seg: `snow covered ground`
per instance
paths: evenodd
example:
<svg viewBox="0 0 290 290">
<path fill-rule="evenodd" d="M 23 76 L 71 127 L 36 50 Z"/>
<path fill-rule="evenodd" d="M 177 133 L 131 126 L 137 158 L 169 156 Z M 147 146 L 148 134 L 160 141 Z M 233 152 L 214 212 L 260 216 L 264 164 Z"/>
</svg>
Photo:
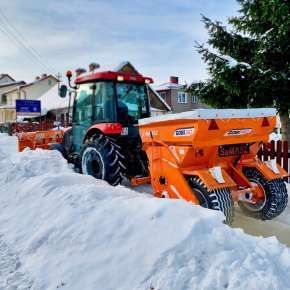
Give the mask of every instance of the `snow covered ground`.
<svg viewBox="0 0 290 290">
<path fill-rule="evenodd" d="M 140 193 L 121 186 L 114 188 L 103 182 L 73 172 L 57 152 L 49 151 L 26 151 L 22 153 L 16 153 L 15 138 L 0 135 L 0 235 L 0 289 L 37 289 L 136 290 L 236 289 L 290 289 L 290 249 L 279 243 L 275 237 L 269 238 L 254 237 L 244 234 L 241 229 L 232 229 L 222 223 L 222 213 L 207 210 L 179 200 L 156 199 L 147 194 Z"/>
</svg>

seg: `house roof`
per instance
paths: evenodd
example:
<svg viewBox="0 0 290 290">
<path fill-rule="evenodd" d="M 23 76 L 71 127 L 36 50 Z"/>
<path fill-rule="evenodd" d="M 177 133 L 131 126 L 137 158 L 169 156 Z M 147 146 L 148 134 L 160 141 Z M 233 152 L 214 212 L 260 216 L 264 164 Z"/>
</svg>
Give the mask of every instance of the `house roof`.
<svg viewBox="0 0 290 290">
<path fill-rule="evenodd" d="M 171 111 L 171 108 L 166 102 L 160 95 L 152 86 L 148 85 L 148 86 L 151 91 L 157 98 L 157 99 L 162 105 L 165 109 L 167 111 Z M 159 105 L 154 103 L 154 104 L 151 104 L 151 106 L 157 109 L 160 109 L 160 106 Z M 152 99 L 151 102 L 152 103 Z"/>
<path fill-rule="evenodd" d="M 34 84 L 42 81 L 49 78 L 53 78 L 54 79 L 58 82 L 60 81 L 54 76 L 52 75 L 48 75 L 43 77 L 42 77 L 39 79 L 37 79 L 31 82 L 20 86 L 19 88 L 21 89 L 21 88 L 30 86 L 34 85 Z"/>
<path fill-rule="evenodd" d="M 9 82 L 1 84 L 0 83 L 0 88 L 13 86 L 14 85 L 22 85 L 26 83 L 23 81 L 11 81 L 13 82 Z"/>
<path fill-rule="evenodd" d="M 22 89 L 22 88 L 31 86 L 38 82 L 42 81 L 50 77 L 51 77 L 58 81 L 58 79 L 52 75 L 49 75 L 44 77 L 29 83 L 25 83 L 24 81 L 18 82 L 13 83 L 15 84 L 19 84 L 18 86 L 11 89 L 5 92 L 6 93 L 10 93 L 15 91 L 18 90 Z M 12 82 L 11 85 L 13 84 Z M 5 85 L 4 83 L 3 86 Z M 1 88 L 1 84 L 0 86 Z"/>
<path fill-rule="evenodd" d="M 15 79 L 14 79 L 8 74 L 0 74 L 0 80 L 4 78 L 5 77 L 7 77 L 11 79 L 11 81 L 15 81 Z"/>
<path fill-rule="evenodd" d="M 158 91 L 166 90 L 175 89 L 181 89 L 186 87 L 186 85 L 184 84 L 179 84 L 168 82 L 169 83 L 160 84 L 162 85 L 155 86 L 155 90 Z"/>
<path fill-rule="evenodd" d="M 128 61 L 124 61 L 122 62 L 114 69 L 113 70 L 113 71 L 118 72 L 123 72 L 127 73 L 130 72 L 132 74 L 136 75 L 140 75 L 140 74 L 136 68 Z"/>
</svg>

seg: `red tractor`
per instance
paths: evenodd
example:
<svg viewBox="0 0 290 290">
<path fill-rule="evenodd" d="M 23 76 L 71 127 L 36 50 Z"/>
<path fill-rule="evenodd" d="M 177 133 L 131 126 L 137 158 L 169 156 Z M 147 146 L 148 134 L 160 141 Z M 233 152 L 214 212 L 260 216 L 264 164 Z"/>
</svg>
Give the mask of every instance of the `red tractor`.
<svg viewBox="0 0 290 290">
<path fill-rule="evenodd" d="M 138 124 L 138 119 L 150 117 L 150 107 L 147 84 L 152 83 L 153 79 L 139 75 L 134 75 L 127 73 L 105 71 L 77 77 L 73 86 L 71 82 L 72 73 L 68 71 L 67 75 L 70 87 L 74 89 L 75 95 L 73 106 L 72 127 L 64 133 L 63 139 L 61 143 L 52 145 L 52 149 L 58 149 L 68 161 L 74 163 L 76 167 L 82 173 L 94 176 L 96 178 L 105 180 L 112 185 L 118 185 L 124 177 L 131 179 L 136 176 L 141 177 L 147 177 L 149 174 L 146 154 L 142 149 L 142 142 L 139 135 Z M 66 87 L 62 86 L 60 96 L 66 95 Z"/>
</svg>

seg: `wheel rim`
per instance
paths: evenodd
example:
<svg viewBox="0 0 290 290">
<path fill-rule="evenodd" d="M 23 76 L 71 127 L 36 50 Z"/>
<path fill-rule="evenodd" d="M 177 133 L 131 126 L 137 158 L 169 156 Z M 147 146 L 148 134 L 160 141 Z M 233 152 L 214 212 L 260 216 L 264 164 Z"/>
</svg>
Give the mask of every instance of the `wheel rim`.
<svg viewBox="0 0 290 290">
<path fill-rule="evenodd" d="M 104 164 L 102 158 L 100 154 L 96 149 L 92 147 L 87 147 L 89 148 L 86 148 L 82 155 L 82 170 L 83 174 L 87 175 L 91 175 L 99 179 L 104 179 Z"/>
<path fill-rule="evenodd" d="M 243 203 L 246 208 L 250 211 L 255 212 L 261 211 L 264 207 L 267 201 L 266 193 L 264 189 L 264 188 L 260 182 L 254 179 L 249 178 L 249 180 L 251 184 L 251 186 L 256 188 L 256 193 L 253 198 L 254 204 L 245 202 Z"/>
</svg>

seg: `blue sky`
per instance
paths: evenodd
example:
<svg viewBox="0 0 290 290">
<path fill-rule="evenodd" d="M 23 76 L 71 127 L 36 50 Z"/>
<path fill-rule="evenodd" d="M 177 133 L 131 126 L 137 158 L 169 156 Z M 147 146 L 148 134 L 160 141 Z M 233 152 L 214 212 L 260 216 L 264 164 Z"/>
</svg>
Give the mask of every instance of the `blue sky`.
<svg viewBox="0 0 290 290">
<path fill-rule="evenodd" d="M 176 75 L 188 82 L 195 80 L 205 79 L 207 75 L 206 68 L 199 55 L 194 49 L 194 41 L 205 42 L 207 38 L 207 32 L 200 21 L 201 13 L 215 20 L 225 21 L 227 17 L 237 14 L 238 5 L 235 0 L 147 0 L 140 1 L 126 0 L 121 1 L 115 0 L 51 0 L 47 1 L 31 0 L 0 0 L 0 10 L 14 27 L 23 35 L 25 42 L 39 53 L 43 62 L 55 72 L 63 73 L 68 69 L 74 69 L 80 67 L 85 67 L 91 62 L 99 62 L 103 69 L 115 67 L 122 61 L 130 60 L 142 74 L 154 77 L 156 84 L 167 81 L 169 75 Z M 44 67 L 34 62 L 3 33 L 4 21 L 0 14 L 0 59 L 0 73 L 9 73 L 17 79 L 32 80 L 38 75 L 48 71 Z"/>
</svg>

